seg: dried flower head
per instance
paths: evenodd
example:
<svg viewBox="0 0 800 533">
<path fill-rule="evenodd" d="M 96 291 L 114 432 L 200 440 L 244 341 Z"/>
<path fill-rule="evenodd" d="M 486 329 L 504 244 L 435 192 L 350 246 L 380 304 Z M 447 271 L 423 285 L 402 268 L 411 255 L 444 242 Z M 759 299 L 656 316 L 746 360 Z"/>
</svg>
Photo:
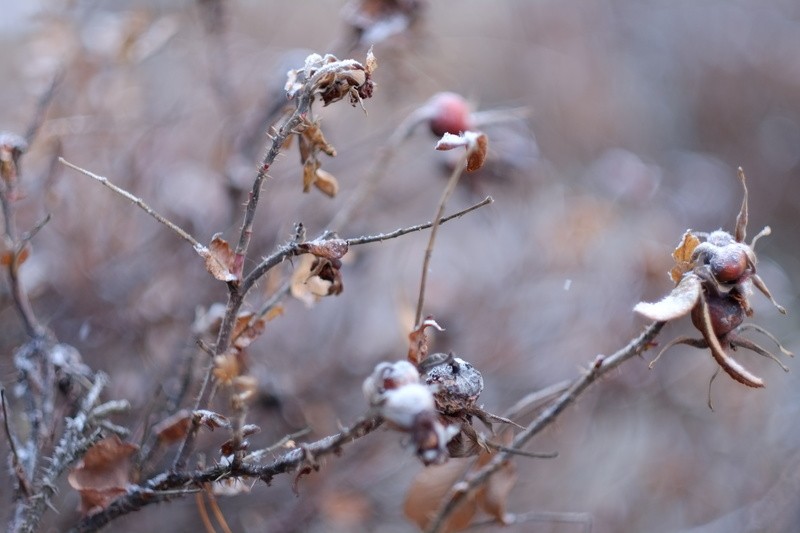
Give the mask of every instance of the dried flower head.
<svg viewBox="0 0 800 533">
<path fill-rule="evenodd" d="M 286 91 L 291 99 L 302 90 L 309 90 L 312 95 L 320 95 L 325 105 L 335 102 L 349 95 L 351 104 L 355 105 L 372 96 L 374 85 L 371 74 L 377 69 L 377 62 L 371 48 L 368 53 L 364 64 L 352 59 L 346 60 L 340 60 L 332 54 L 320 55 L 315 53 L 307 56 L 303 69 L 289 70 Z"/>
<path fill-rule="evenodd" d="M 669 275 L 677 284 L 670 294 L 657 303 L 641 302 L 634 307 L 635 311 L 655 321 L 670 321 L 691 313 L 692 322 L 702 334 L 702 340 L 683 337 L 673 340 L 657 355 L 656 359 L 674 344 L 686 344 L 700 348 L 708 348 L 720 367 L 735 380 L 750 387 L 764 387 L 763 380 L 746 369 L 730 356 L 730 351 L 742 347 L 774 360 L 785 370 L 789 370 L 773 354 L 740 334 L 743 330 L 753 329 L 764 334 L 774 341 L 785 355 L 790 355 L 771 334 L 754 324 L 742 324 L 753 312 L 748 300 L 754 285 L 785 315 L 786 310 L 776 302 L 763 281 L 756 272 L 757 259 L 753 249 L 755 242 L 762 236 L 771 234 L 768 226 L 755 236 L 749 245 L 745 243 L 748 214 L 748 192 L 744 173 L 740 167 L 739 178 L 743 187 L 743 200 L 736 222 L 734 236 L 722 230 L 706 233 L 687 231 L 673 254 L 676 263 Z"/>
<path fill-rule="evenodd" d="M 362 388 L 367 400 L 389 424 L 392 428 L 405 433 L 409 436 L 409 444 L 424 464 L 440 464 L 448 459 L 447 445 L 459 432 L 459 428 L 443 422 L 437 411 L 433 393 L 429 387 L 420 383 L 419 374 L 415 366 L 403 360 L 392 363 L 384 362 L 378 364 L 371 375 L 364 382 Z"/>
</svg>

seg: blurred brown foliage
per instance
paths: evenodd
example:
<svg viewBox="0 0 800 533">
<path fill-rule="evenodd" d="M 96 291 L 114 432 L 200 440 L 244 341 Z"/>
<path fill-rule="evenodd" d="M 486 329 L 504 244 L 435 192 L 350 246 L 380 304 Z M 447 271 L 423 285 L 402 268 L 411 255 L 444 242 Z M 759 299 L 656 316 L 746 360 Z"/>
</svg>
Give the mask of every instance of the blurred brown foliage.
<svg viewBox="0 0 800 533">
<path fill-rule="evenodd" d="M 647 2 L 598 0 L 523 2 L 429 2 L 410 32 L 390 35 L 374 47 L 381 64 L 367 117 L 345 105 L 322 109 L 324 129 L 339 155 L 324 162 L 341 188 L 336 198 L 301 193 L 302 167 L 291 150 L 271 169 L 251 249 L 264 254 L 290 237 L 298 220 L 314 235 L 340 210 L 399 121 L 437 91 L 452 90 L 469 96 L 479 108 L 527 106 L 527 119 L 486 129 L 496 164 L 464 182 L 449 204 L 463 206 L 491 192 L 497 203 L 441 228 L 427 293 L 427 308 L 446 329 L 434 339 L 435 350 L 452 350 L 481 369 L 486 383 L 482 403 L 498 413 L 528 392 L 573 375 L 597 354 L 611 352 L 638 332 L 643 322 L 630 311 L 635 302 L 655 299 L 669 289 L 670 254 L 685 229 L 730 229 L 740 198 L 735 168 L 742 165 L 749 176 L 752 227 L 773 226 L 773 236 L 759 243 L 760 273 L 791 314 L 783 320 L 764 299 L 753 299 L 758 321 L 797 353 L 799 314 L 793 280 L 800 271 L 800 4 L 792 0 Z M 197 3 L 154 1 L 116 3 L 39 1 L 5 6 L 0 29 L 0 105 L 3 130 L 22 132 L 31 119 L 37 98 L 59 67 L 66 73 L 36 141 L 23 161 L 19 225 L 28 228 L 47 211 L 54 218 L 37 237 L 22 274 L 37 313 L 62 341 L 79 347 L 86 363 L 111 375 L 108 396 L 131 400 L 134 436 L 152 404 L 176 387 L 182 358 L 193 349 L 188 331 L 198 307 L 225 300 L 224 288 L 209 276 L 190 248 L 138 210 L 84 177 L 50 167 L 55 153 L 119 183 L 207 243 L 220 230 L 228 241 L 236 236 L 246 192 L 267 139 L 263 127 L 272 108 L 278 109 L 287 69 L 300 67 L 309 50 L 345 56 L 353 45 L 365 48 L 340 17 L 343 2 L 226 2 L 222 25 L 208 29 Z M 557 460 L 517 460 L 517 484 L 508 501 L 508 511 L 581 511 L 593 515 L 593 532 L 796 530 L 800 432 L 791 427 L 800 403 L 797 371 L 786 375 L 765 359 L 746 359 L 768 387 L 755 392 L 721 377 L 714 384 L 715 413 L 706 408 L 706 387 L 715 363 L 691 348 L 675 348 L 654 368 L 633 360 L 589 393 L 556 425 L 534 441 L 537 448 L 560 451 Z M 260 447 L 308 424 L 316 438 L 334 432 L 367 409 L 359 384 L 378 361 L 404 358 L 426 236 L 418 234 L 352 251 L 352 261 L 341 269 L 346 290 L 310 309 L 293 300 L 250 348 L 250 372 L 260 380 L 250 418 L 261 426 Z M 235 531 L 412 532 L 401 507 L 412 476 L 423 467 L 399 446 L 397 434 L 378 432 L 353 444 L 299 483 L 297 499 L 288 476 L 218 503 Z M 433 152 L 434 138 L 420 131 L 398 152 L 377 192 L 338 234 L 350 237 L 430 220 L 445 178 L 446 154 Z M 200 528 L 196 502 L 188 498 L 148 508 L 114 522 L 114 531 L 188 531 Z M 4 285 L 0 295 L 0 377 L 13 382 L 10 354 L 24 336 Z M 79 497 L 64 481 L 46 524 L 59 531 L 76 520 Z M 575 524 L 529 524 L 518 531 L 577 531 Z M 225 435 L 204 432 L 199 445 L 211 455 Z M 683 322 L 666 328 L 670 337 L 692 326 Z M 262 290 L 270 294 L 280 281 L 267 279 Z"/>
</svg>

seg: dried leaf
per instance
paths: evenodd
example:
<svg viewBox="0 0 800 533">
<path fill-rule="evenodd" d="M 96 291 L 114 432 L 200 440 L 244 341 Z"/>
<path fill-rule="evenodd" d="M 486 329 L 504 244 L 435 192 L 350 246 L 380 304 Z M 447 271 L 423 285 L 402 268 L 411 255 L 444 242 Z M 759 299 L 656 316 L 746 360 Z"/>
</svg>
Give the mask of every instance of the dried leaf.
<svg viewBox="0 0 800 533">
<path fill-rule="evenodd" d="M 516 470 L 514 464 L 510 461 L 506 461 L 487 481 L 479 490 L 477 495 L 479 507 L 485 512 L 494 518 L 499 523 L 505 525 L 509 522 L 506 511 L 507 499 L 517 480 Z M 487 452 L 486 456 L 491 457 Z"/>
<path fill-rule="evenodd" d="M 233 379 L 231 384 L 235 394 L 235 400 L 241 404 L 245 403 L 252 399 L 256 394 L 258 390 L 258 382 L 256 378 L 250 375 L 242 375 Z"/>
<path fill-rule="evenodd" d="M 235 253 L 230 247 L 228 243 L 220 235 L 216 233 L 213 237 L 209 247 L 199 246 L 195 248 L 196 252 L 205 260 L 206 269 L 218 280 L 228 282 L 237 281 L 238 277 L 235 273 Z"/>
<path fill-rule="evenodd" d="M 313 254 L 314 256 L 332 260 L 333 259 L 340 259 L 348 252 L 349 246 L 347 240 L 335 238 L 333 239 L 317 239 L 298 244 L 298 249 L 303 252 Z"/>
<path fill-rule="evenodd" d="M 667 321 L 676 319 L 689 313 L 696 305 L 702 291 L 700 279 L 696 275 L 689 273 L 683 276 L 683 277 L 675 288 L 668 295 L 658 302 L 652 303 L 640 302 L 634 307 L 634 311 L 652 320 L 659 321 Z"/>
<path fill-rule="evenodd" d="M 324 282 L 317 276 L 312 274 L 312 266 L 317 259 L 314 255 L 309 254 L 301 256 L 291 278 L 290 289 L 291 295 L 304 303 L 307 307 L 311 307 L 317 301 L 319 297 L 325 295 L 330 286 L 330 282 Z M 324 286 L 322 287 L 318 286 L 321 282 Z"/>
<path fill-rule="evenodd" d="M 266 317 L 261 317 L 255 318 L 254 312 L 241 312 L 237 316 L 232 335 L 233 342 L 233 346 L 241 350 L 247 347 L 263 333 L 266 323 Z"/>
<path fill-rule="evenodd" d="M 214 357 L 214 363 L 213 376 L 221 383 L 230 385 L 234 379 L 240 376 L 243 372 L 243 366 L 241 358 L 241 350 L 234 347 L 226 351 L 224 354 Z"/>
<path fill-rule="evenodd" d="M 138 451 L 138 446 L 123 441 L 115 435 L 99 441 L 89 449 L 83 458 L 68 476 L 68 483 L 81 494 L 80 510 L 85 515 L 93 514 L 106 508 L 115 499 L 126 492 L 131 468 L 131 457 Z"/>
<path fill-rule="evenodd" d="M 242 441 L 238 449 L 234 449 L 233 438 L 221 444 L 220 451 L 223 456 L 228 456 L 239 450 L 245 450 L 249 447 L 249 443 L 245 440 Z M 242 437 L 247 437 L 253 434 L 259 433 L 262 429 L 260 427 L 254 424 L 248 424 L 243 426 L 241 430 L 242 434 Z"/>
<path fill-rule="evenodd" d="M 488 148 L 488 137 L 484 134 L 477 134 L 473 142 L 469 145 L 468 152 L 467 165 L 466 170 L 469 172 L 476 171 L 482 167 L 486 159 Z M 465 136 L 474 132 L 466 131 Z"/>
<path fill-rule="evenodd" d="M 161 443 L 170 444 L 182 440 L 188 432 L 190 426 L 191 416 L 190 411 L 183 409 L 163 420 L 153 427 L 153 431 Z"/>
<path fill-rule="evenodd" d="M 431 520 L 440 506 L 444 497 L 455 483 L 463 476 L 464 470 L 470 465 L 468 460 L 452 459 L 445 464 L 429 466 L 417 474 L 407 492 L 404 504 L 404 513 L 409 520 L 417 525 L 420 530 L 427 530 Z M 466 496 L 450 515 L 440 531 L 448 533 L 461 531 L 468 527 L 478 509 L 477 495 L 473 492 Z"/>
<path fill-rule="evenodd" d="M 671 278 L 676 284 L 679 283 L 684 274 L 693 268 L 691 259 L 694 249 L 700 244 L 700 240 L 688 229 L 684 234 L 680 243 L 673 253 L 672 256 L 675 261 L 675 265 L 669 272 Z"/>
<path fill-rule="evenodd" d="M 445 331 L 430 315 L 424 319 L 422 323 L 409 334 L 409 343 L 408 360 L 415 365 L 418 365 L 427 357 L 429 348 L 427 335 L 425 332 L 426 328 L 433 327 L 439 331 Z"/>
<path fill-rule="evenodd" d="M 376 69 L 377 71 L 378 64 L 377 60 L 373 52 L 373 48 L 371 45 L 367 54 L 365 64 L 367 74 L 372 74 Z"/>
<path fill-rule="evenodd" d="M 193 411 L 192 416 L 198 425 L 204 425 L 213 431 L 216 427 L 230 427 L 230 424 L 227 418 L 220 414 L 212 411 L 202 409 L 204 410 L 199 410 Z"/>
<path fill-rule="evenodd" d="M 316 181 L 317 177 L 317 171 L 320 165 L 314 158 L 310 158 L 305 161 L 303 165 L 303 192 L 305 193 L 309 192 L 312 184 Z"/>
<path fill-rule="evenodd" d="M 313 185 L 319 190 L 329 197 L 333 198 L 338 194 L 339 188 L 338 182 L 332 174 L 322 169 L 318 168 L 316 172 L 316 178 Z"/>
<path fill-rule="evenodd" d="M 306 121 L 302 127 L 301 139 L 305 139 L 309 143 L 309 147 L 314 151 L 321 151 L 331 157 L 336 157 L 336 149 L 325 139 L 318 122 L 314 122 Z"/>
</svg>

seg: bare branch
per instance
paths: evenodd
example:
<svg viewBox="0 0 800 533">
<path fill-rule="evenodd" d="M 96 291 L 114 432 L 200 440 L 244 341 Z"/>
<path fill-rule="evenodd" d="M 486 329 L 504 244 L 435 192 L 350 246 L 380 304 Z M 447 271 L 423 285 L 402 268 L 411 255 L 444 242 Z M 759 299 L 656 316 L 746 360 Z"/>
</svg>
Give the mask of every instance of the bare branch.
<svg viewBox="0 0 800 533">
<path fill-rule="evenodd" d="M 156 476 L 147 481 L 143 486 L 131 487 L 129 491 L 100 512 L 85 518 L 71 531 L 76 532 L 89 532 L 96 531 L 118 517 L 140 509 L 147 505 L 163 501 L 162 494 L 176 495 L 173 491 L 190 487 L 201 487 L 204 483 L 237 477 L 257 478 L 268 483 L 277 475 L 292 472 L 307 461 L 309 456 L 317 458 L 339 452 L 341 447 L 370 433 L 379 427 L 383 422 L 381 418 L 376 416 L 368 416 L 358 420 L 351 426 L 335 434 L 297 448 L 292 449 L 270 463 L 265 465 L 254 464 L 249 461 L 243 461 L 234 468 L 233 464 L 225 465 L 221 464 L 203 470 L 191 472 L 182 472 L 174 471 Z"/>
<path fill-rule="evenodd" d="M 44 471 L 39 481 L 35 484 L 33 497 L 29 498 L 25 505 L 19 505 L 12 526 L 8 529 L 17 533 L 32 533 L 37 530 L 42 516 L 57 486 L 57 480 L 68 467 L 84 455 L 89 448 L 102 437 L 102 431 L 96 430 L 87 436 L 83 436 L 88 428 L 91 412 L 108 380 L 107 376 L 102 373 L 98 373 L 91 388 L 85 395 L 75 416 L 67 419 L 66 428 L 56 447 L 47 467 Z"/>
<path fill-rule="evenodd" d="M 204 246 L 187 232 L 155 211 L 140 198 L 135 196 L 126 190 L 112 183 L 106 177 L 100 176 L 67 161 L 63 157 L 59 157 L 59 161 L 64 165 L 77 171 L 99 182 L 121 196 L 129 200 L 139 207 L 156 220 L 167 227 L 174 232 L 180 237 L 190 243 L 196 249 Z"/>
<path fill-rule="evenodd" d="M 383 241 L 393 239 L 411 233 L 429 228 L 433 226 L 434 222 L 428 222 L 421 224 L 396 230 L 392 232 L 346 239 L 348 245 L 357 245 Z M 462 216 L 494 202 L 494 199 L 488 195 L 485 199 L 467 208 L 442 218 L 438 224 L 443 224 L 449 221 Z"/>
<path fill-rule="evenodd" d="M 514 448 L 521 448 L 534 436 L 548 426 L 594 382 L 629 359 L 646 351 L 665 324 L 665 322 L 654 322 L 622 349 L 607 357 L 597 356 L 586 373 L 573 381 L 570 387 L 552 404 L 548 407 L 523 431 L 517 434 L 509 447 Z M 441 507 L 427 529 L 428 533 L 434 533 L 440 531 L 447 518 L 468 493 L 483 483 L 512 456 L 506 452 L 498 452 L 491 461 L 477 471 L 467 475 L 464 480 L 453 487 L 444 499 Z"/>
<path fill-rule="evenodd" d="M 452 173 L 441 196 L 433 222 L 430 235 L 423 262 L 418 301 L 416 310 L 414 323 L 415 327 L 420 324 L 424 302 L 426 284 L 429 266 L 437 233 L 440 226 L 446 203 L 456 186 L 467 165 L 467 157 L 465 154 L 456 164 Z"/>
</svg>

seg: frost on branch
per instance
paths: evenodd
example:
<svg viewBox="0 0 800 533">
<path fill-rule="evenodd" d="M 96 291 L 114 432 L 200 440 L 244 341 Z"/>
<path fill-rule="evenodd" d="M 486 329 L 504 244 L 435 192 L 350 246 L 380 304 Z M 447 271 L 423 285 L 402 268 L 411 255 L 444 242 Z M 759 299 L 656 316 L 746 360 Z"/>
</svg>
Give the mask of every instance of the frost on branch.
<svg viewBox="0 0 800 533">
<path fill-rule="evenodd" d="M 747 386 L 757 388 L 764 387 L 764 381 L 732 358 L 730 352 L 740 347 L 748 349 L 777 362 L 784 370 L 789 371 L 772 353 L 740 334 L 744 329 L 755 329 L 773 340 L 784 354 L 793 355 L 780 345 L 771 334 L 753 324 L 743 324 L 745 319 L 754 313 L 748 301 L 754 285 L 783 313 L 787 311 L 777 303 L 757 273 L 757 258 L 753 249 L 757 239 L 770 233 L 769 226 L 755 236 L 749 245 L 744 242 L 748 217 L 748 194 L 745 175 L 740 167 L 739 176 L 744 191 L 742 204 L 736 220 L 734 235 L 722 230 L 705 233 L 686 231 L 673 255 L 676 264 L 668 273 L 677 286 L 666 297 L 655 303 L 641 302 L 634 307 L 635 311 L 652 320 L 666 322 L 690 314 L 693 324 L 702 334 L 701 340 L 682 337 L 669 342 L 656 359 L 674 344 L 686 344 L 700 348 L 708 348 L 718 365 L 735 380 Z"/>
</svg>

